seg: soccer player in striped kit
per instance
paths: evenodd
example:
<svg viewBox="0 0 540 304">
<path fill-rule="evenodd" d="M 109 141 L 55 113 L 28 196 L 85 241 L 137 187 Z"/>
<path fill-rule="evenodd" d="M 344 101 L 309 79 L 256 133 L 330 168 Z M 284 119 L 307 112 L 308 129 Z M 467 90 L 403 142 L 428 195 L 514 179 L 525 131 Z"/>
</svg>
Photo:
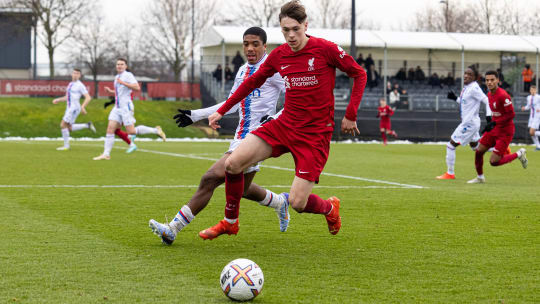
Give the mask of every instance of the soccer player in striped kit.
<svg viewBox="0 0 540 304">
<path fill-rule="evenodd" d="M 295 162 L 295 175 L 288 198 L 291 206 L 298 212 L 320 214 L 325 216 L 329 231 L 333 235 L 337 234 L 341 227 L 341 218 L 339 214 L 340 200 L 334 196 L 326 200 L 311 192 L 321 173 L 328 158 L 331 138 L 334 128 L 334 92 L 336 67 L 345 72 L 354 79 L 351 98 L 341 125 L 341 132 L 354 135 L 359 133 L 356 123 L 358 107 L 361 101 L 366 82 L 366 72 L 341 47 L 327 40 L 306 35 L 308 23 L 305 8 L 299 1 L 289 1 L 282 6 L 279 16 L 280 26 L 286 42 L 272 51 L 268 58 L 254 74 L 245 81 L 217 112 L 209 116 L 209 125 L 214 129 L 219 128 L 218 122 L 226 112 L 279 71 L 285 82 L 286 89 L 284 110 L 279 117 L 263 125 L 245 138 L 225 162 L 226 178 L 226 197 L 225 218 L 214 226 L 200 232 L 199 236 L 205 239 L 213 239 L 222 234 L 237 234 L 239 226 L 238 220 L 240 203 L 244 186 L 243 170 L 254 163 L 290 152 Z"/>
<path fill-rule="evenodd" d="M 70 133 L 76 131 L 84 129 L 90 129 L 95 134 L 96 130 L 92 122 L 75 124 L 75 122 L 78 116 L 81 112 L 85 115 L 87 114 L 86 107 L 92 99 L 83 83 L 80 81 L 81 75 L 81 71 L 78 69 L 73 69 L 72 74 L 72 80 L 69 84 L 66 90 L 66 95 L 60 98 L 57 98 L 52 101 L 53 105 L 63 101 L 66 101 L 66 110 L 60 125 L 64 144 L 63 146 L 57 148 L 57 150 L 65 151 L 70 149 L 70 145 L 69 141 Z M 80 100 L 81 96 L 85 96 L 85 99 L 81 107 Z"/>
<path fill-rule="evenodd" d="M 225 163 L 227 159 L 248 134 L 259 127 L 266 117 L 274 115 L 276 110 L 276 105 L 281 92 L 285 90 L 284 82 L 279 73 L 275 73 L 272 77 L 268 78 L 263 85 L 254 90 L 239 103 L 229 110 L 227 114 L 238 112 L 240 120 L 233 139 L 228 150 L 202 177 L 197 191 L 190 199 L 188 203 L 181 207 L 173 220 L 169 223 L 160 223 L 152 219 L 148 223 L 153 232 L 161 238 L 163 243 L 170 245 L 176 240 L 176 235 L 194 219 L 197 214 L 205 208 L 212 196 L 215 189 L 225 182 Z M 286 232 L 289 222 L 288 202 L 284 194 L 276 194 L 251 182 L 260 166 L 256 163 L 247 167 L 243 172 L 245 180 L 243 193 L 244 197 L 257 202 L 261 205 L 273 208 L 278 216 L 281 232 Z M 266 32 L 258 27 L 251 27 L 243 33 L 243 50 L 248 62 L 238 70 L 230 96 L 234 93 L 243 82 L 255 72 L 268 57 L 266 53 Z M 212 107 L 195 110 L 179 110 L 180 114 L 174 116 L 180 128 L 208 117 L 221 107 L 226 102 L 222 102 Z"/>
<path fill-rule="evenodd" d="M 134 125 L 136 121 L 134 117 L 134 106 L 131 95 L 133 90 L 139 91 L 140 87 L 133 74 L 127 70 L 127 60 L 123 58 L 118 58 L 116 64 L 116 69 L 118 73 L 115 78 L 114 85 L 114 91 L 108 87 L 104 87 L 106 91 L 115 95 L 115 104 L 109 115 L 109 119 L 104 146 L 104 152 L 100 155 L 92 159 L 97 160 L 110 160 L 110 153 L 114 144 L 114 138 L 116 130 L 123 124 L 128 134 L 132 135 L 141 134 L 156 134 L 165 141 L 166 137 L 160 126 L 153 128 L 141 125 L 136 127 Z M 132 144 L 128 150 L 129 153 L 137 148 L 134 144 L 132 139 Z"/>
<path fill-rule="evenodd" d="M 522 107 L 522 111 L 530 110 L 530 115 L 529 119 L 528 124 L 530 135 L 536 147 L 536 151 L 540 150 L 540 145 L 539 141 L 538 136 L 540 136 L 540 131 L 538 131 L 540 123 L 540 95 L 537 94 L 537 89 L 535 85 L 532 85 L 530 89 L 530 94 L 527 98 L 527 103 L 525 107 Z"/>
</svg>

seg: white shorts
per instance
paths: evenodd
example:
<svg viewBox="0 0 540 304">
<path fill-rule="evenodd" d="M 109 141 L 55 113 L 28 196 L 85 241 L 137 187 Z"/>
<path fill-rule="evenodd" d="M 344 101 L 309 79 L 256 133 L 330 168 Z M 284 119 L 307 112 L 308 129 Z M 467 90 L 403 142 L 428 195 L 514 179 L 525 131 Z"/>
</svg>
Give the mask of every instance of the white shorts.
<svg viewBox="0 0 540 304">
<path fill-rule="evenodd" d="M 451 138 L 453 141 L 462 145 L 466 145 L 472 142 L 478 142 L 480 138 L 479 131 L 480 126 L 472 123 L 461 123 L 455 130 L 451 136 Z"/>
<path fill-rule="evenodd" d="M 71 125 L 73 125 L 81 111 L 81 108 L 66 108 L 65 114 L 64 115 L 62 119 L 65 122 Z"/>
<path fill-rule="evenodd" d="M 230 154 L 231 153 L 237 148 L 242 140 L 238 139 L 234 139 L 230 144 L 228 151 L 226 153 Z M 259 166 L 260 162 L 257 163 L 251 166 L 244 170 L 244 173 L 258 172 L 260 171 L 260 167 Z"/>
<path fill-rule="evenodd" d="M 533 129 L 538 130 L 540 125 L 540 115 L 536 115 L 534 118 L 530 118 L 529 120 L 528 127 Z M 538 114 L 540 114 L 539 112 Z"/>
<path fill-rule="evenodd" d="M 134 111 L 127 108 L 118 108 L 115 106 L 111 111 L 109 115 L 108 120 L 112 120 L 124 125 L 125 126 L 135 125 L 136 120 L 134 117 Z"/>
</svg>

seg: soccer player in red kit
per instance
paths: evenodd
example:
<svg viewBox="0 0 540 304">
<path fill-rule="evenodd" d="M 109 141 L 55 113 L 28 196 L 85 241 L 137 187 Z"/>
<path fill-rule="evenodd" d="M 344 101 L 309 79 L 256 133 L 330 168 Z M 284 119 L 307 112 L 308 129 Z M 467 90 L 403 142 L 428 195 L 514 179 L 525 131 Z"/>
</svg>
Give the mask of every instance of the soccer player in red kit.
<svg viewBox="0 0 540 304">
<path fill-rule="evenodd" d="M 200 232 L 199 236 L 205 239 L 212 239 L 222 234 L 236 234 L 238 230 L 239 203 L 242 196 L 244 180 L 243 170 L 252 164 L 271 157 L 277 157 L 290 151 L 295 162 L 295 175 L 289 194 L 290 205 L 298 212 L 312 213 L 325 215 L 330 233 L 337 234 L 341 226 L 339 211 L 340 201 L 335 196 L 325 200 L 311 192 L 314 185 L 318 181 L 328 157 L 331 137 L 334 127 L 334 90 L 336 67 L 345 72 L 354 80 L 350 102 L 341 125 L 342 132 L 353 135 L 359 133 L 356 123 L 357 112 L 366 83 L 366 72 L 339 46 L 326 40 L 306 35 L 307 23 L 305 9 L 298 1 L 290 1 L 282 6 L 279 16 L 280 26 L 286 42 L 274 50 L 256 72 L 245 81 L 217 112 L 209 116 L 209 125 L 214 129 L 219 128 L 218 122 L 229 109 L 265 82 L 267 78 L 279 72 L 286 84 L 285 104 L 282 115 L 250 133 L 231 154 L 225 163 L 226 177 L 226 199 L 225 218 L 216 225 Z"/>
<path fill-rule="evenodd" d="M 378 108 L 377 118 L 380 118 L 380 130 L 384 145 L 387 145 L 387 134 L 393 136 L 397 139 L 397 133 L 391 129 L 391 123 L 390 118 L 394 113 L 394 109 L 387 105 L 386 100 L 387 99 L 381 98 L 379 102 L 380 102 L 380 106 Z"/>
<path fill-rule="evenodd" d="M 515 114 L 511 99 L 508 93 L 503 89 L 498 86 L 499 80 L 497 71 L 487 71 L 485 77 L 487 86 L 489 90 L 488 95 L 489 105 L 492 112 L 492 121 L 488 123 L 484 130 L 483 135 L 476 150 L 475 159 L 475 165 L 478 176 L 474 179 L 467 182 L 470 183 L 484 183 L 485 179 L 483 172 L 483 158 L 484 154 L 489 148 L 494 147 L 493 152 L 490 158 L 490 164 L 493 166 L 499 166 L 511 162 L 517 158 L 519 158 L 523 167 L 526 168 L 528 162 L 526 156 L 526 150 L 523 148 L 514 153 L 504 154 L 513 138 L 515 131 L 515 127 L 513 121 Z"/>
</svg>

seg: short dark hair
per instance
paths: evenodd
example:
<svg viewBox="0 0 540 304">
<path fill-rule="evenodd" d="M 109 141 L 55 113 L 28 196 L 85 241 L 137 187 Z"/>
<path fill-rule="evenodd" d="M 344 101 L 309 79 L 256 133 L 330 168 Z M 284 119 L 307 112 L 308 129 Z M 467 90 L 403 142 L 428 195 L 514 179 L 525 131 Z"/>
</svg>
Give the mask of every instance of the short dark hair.
<svg viewBox="0 0 540 304">
<path fill-rule="evenodd" d="M 493 70 L 490 70 L 485 73 L 486 77 L 488 75 L 493 75 L 497 78 L 499 78 L 499 75 L 497 71 Z"/>
<path fill-rule="evenodd" d="M 81 73 L 82 73 L 80 69 L 78 68 L 73 68 L 73 70 L 78 72 Z"/>
<path fill-rule="evenodd" d="M 537 89 L 536 85 L 531 85 L 530 88 L 533 89 L 531 88 Z"/>
<path fill-rule="evenodd" d="M 116 59 L 118 60 L 116 61 L 122 61 L 127 65 L 128 64 L 127 59 L 123 58 L 124 57 L 120 57 Z"/>
<path fill-rule="evenodd" d="M 279 20 L 280 22 L 282 18 L 288 17 L 294 19 L 300 23 L 302 23 L 306 20 L 307 16 L 305 8 L 300 2 L 299 0 L 293 0 L 284 4 L 281 8 L 281 10 L 279 16 Z"/>
<path fill-rule="evenodd" d="M 247 35 L 254 35 L 259 37 L 263 43 L 264 44 L 266 44 L 267 40 L 267 35 L 265 31 L 262 28 L 258 27 L 250 27 L 244 32 L 243 37 L 244 37 Z"/>
<path fill-rule="evenodd" d="M 466 69 L 471 69 L 472 73 L 473 71 L 473 75 L 476 81 L 477 77 L 478 79 L 479 73 L 475 66 L 473 65 L 471 66 L 470 66 Z"/>
</svg>

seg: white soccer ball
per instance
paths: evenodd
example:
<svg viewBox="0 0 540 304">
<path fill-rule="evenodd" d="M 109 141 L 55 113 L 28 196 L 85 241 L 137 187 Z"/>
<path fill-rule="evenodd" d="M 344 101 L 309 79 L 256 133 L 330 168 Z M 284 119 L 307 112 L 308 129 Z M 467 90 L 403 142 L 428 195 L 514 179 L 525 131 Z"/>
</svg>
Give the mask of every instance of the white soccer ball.
<svg viewBox="0 0 540 304">
<path fill-rule="evenodd" d="M 254 262 L 248 259 L 241 258 L 232 261 L 224 267 L 220 277 L 220 282 L 222 290 L 226 296 L 233 300 L 240 301 L 247 301 L 256 297 L 262 290 L 264 279 L 263 273 L 260 267 Z"/>
</svg>

